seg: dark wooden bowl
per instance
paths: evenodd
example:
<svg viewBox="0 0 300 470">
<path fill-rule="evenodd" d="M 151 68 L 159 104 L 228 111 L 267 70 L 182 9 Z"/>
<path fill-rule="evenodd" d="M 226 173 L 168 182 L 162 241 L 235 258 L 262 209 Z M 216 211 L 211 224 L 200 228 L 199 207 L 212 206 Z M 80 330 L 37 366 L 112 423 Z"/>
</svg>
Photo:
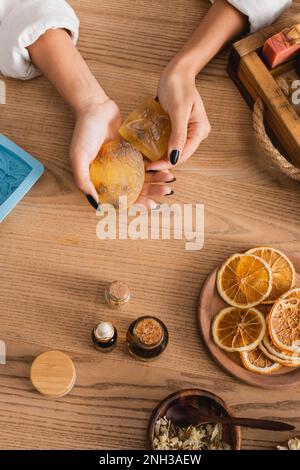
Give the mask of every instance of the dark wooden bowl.
<svg viewBox="0 0 300 470">
<path fill-rule="evenodd" d="M 164 417 L 169 407 L 176 404 L 181 403 L 193 404 L 200 408 L 203 412 L 208 413 L 226 416 L 234 416 L 231 410 L 221 398 L 210 392 L 199 389 L 188 389 L 176 392 L 170 395 L 161 402 L 158 405 L 153 412 L 150 419 L 148 427 L 147 436 L 148 447 L 150 450 L 154 450 L 153 444 L 155 424 L 158 418 Z M 233 450 L 241 450 L 241 430 L 239 426 L 227 425 L 223 425 L 224 434 L 223 437 L 224 441 L 230 445 Z"/>
</svg>

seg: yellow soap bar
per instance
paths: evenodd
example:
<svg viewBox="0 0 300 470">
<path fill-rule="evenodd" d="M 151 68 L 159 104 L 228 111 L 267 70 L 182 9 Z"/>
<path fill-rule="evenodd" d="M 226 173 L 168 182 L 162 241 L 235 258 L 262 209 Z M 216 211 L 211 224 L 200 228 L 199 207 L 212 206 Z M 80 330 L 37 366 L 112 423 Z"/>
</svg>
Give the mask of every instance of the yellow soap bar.
<svg viewBox="0 0 300 470">
<path fill-rule="evenodd" d="M 130 144 L 121 139 L 106 143 L 102 146 L 98 155 L 90 166 L 90 175 L 99 197 L 100 204 L 111 204 L 117 209 L 123 210 L 132 205 L 138 197 L 142 189 L 145 176 L 145 171 L 143 157 L 141 153 Z M 127 197 L 125 205 L 123 198 L 120 202 L 120 197 Z"/>
<path fill-rule="evenodd" d="M 152 161 L 156 161 L 162 158 L 167 152 L 169 139 L 171 132 L 171 125 L 169 116 L 158 102 L 151 97 L 146 97 L 143 101 L 127 118 L 122 125 L 119 131 L 122 137 L 129 142 L 141 152 L 145 156 Z"/>
</svg>

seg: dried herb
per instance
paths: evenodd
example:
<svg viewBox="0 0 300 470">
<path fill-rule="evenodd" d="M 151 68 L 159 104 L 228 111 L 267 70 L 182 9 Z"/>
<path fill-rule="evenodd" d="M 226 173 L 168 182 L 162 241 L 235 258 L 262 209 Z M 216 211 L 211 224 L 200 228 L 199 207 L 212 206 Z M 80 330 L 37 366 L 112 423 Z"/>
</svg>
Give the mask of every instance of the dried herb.
<svg viewBox="0 0 300 470">
<path fill-rule="evenodd" d="M 300 438 L 294 437 L 296 438 L 293 438 L 288 441 L 286 446 L 278 445 L 277 448 L 279 450 L 300 450 Z"/>
<path fill-rule="evenodd" d="M 223 429 L 221 424 L 208 424 L 197 426 L 190 426 L 186 428 L 180 428 L 176 427 L 165 417 L 157 419 L 154 431 L 154 449 L 157 450 L 231 450 L 230 446 L 222 440 L 223 436 Z"/>
</svg>

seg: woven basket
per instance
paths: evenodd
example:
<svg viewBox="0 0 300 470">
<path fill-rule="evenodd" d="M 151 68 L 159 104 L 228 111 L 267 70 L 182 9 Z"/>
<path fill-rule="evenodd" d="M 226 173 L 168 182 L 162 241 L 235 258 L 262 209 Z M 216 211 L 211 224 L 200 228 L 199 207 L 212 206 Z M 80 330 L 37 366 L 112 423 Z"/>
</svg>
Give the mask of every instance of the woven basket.
<svg viewBox="0 0 300 470">
<path fill-rule="evenodd" d="M 300 169 L 295 166 L 282 155 L 279 150 L 275 148 L 268 135 L 265 128 L 264 121 L 264 104 L 261 98 L 258 98 L 254 105 L 253 116 L 253 124 L 254 132 L 258 141 L 263 149 L 266 156 L 270 159 L 271 163 L 275 165 L 278 169 L 288 177 L 296 181 L 300 181 Z M 280 83 L 281 87 L 284 93 L 288 96 L 289 91 L 287 83 Z"/>
</svg>

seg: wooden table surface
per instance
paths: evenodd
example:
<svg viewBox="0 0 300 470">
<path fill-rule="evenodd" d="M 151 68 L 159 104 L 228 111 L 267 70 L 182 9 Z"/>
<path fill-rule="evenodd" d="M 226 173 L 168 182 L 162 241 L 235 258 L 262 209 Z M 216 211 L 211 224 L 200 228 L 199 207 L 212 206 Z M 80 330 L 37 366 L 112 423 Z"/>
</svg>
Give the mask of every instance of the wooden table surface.
<svg viewBox="0 0 300 470">
<path fill-rule="evenodd" d="M 186 165 L 177 169 L 174 201 L 181 203 L 203 203 L 205 207 L 205 244 L 202 251 L 185 251 L 185 241 L 100 241 L 96 236 L 97 219 L 94 212 L 74 186 L 68 160 L 68 151 L 73 125 L 71 114 L 49 83 L 43 77 L 28 83 L 7 79 L 7 105 L 0 107 L 0 131 L 41 160 L 46 168 L 45 175 L 0 226 L 0 296 L 0 338 L 7 343 L 7 365 L 0 365 L 0 448 L 77 449 L 145 449 L 146 426 L 151 412 L 158 402 L 170 393 L 186 387 L 199 387 L 218 393 L 241 416 L 287 420 L 295 425 L 300 433 L 300 388 L 284 390 L 261 390 L 241 383 L 222 371 L 208 356 L 197 330 L 196 311 L 199 292 L 207 275 L 228 255 L 255 245 L 266 244 L 292 251 L 300 250 L 299 203 L 299 187 L 264 165 L 264 158 L 253 137 L 250 112 L 226 72 L 228 53 L 223 51 L 205 70 L 196 81 L 203 98 L 213 127 L 211 135 Z M 155 94 L 159 72 L 189 36 L 207 10 L 210 3 L 203 0 L 121 0 L 113 2 L 109 0 L 71 0 L 81 20 L 80 50 L 98 79 L 126 115 L 144 94 Z M 36 355 L 51 348 L 68 352 L 76 363 L 77 385 L 67 397 L 55 401 L 47 400 L 34 391 L 29 379 L 30 364 Z M 129 323 L 142 314 L 155 314 L 165 321 L 169 329 L 170 343 L 167 352 L 157 362 L 143 364 L 130 357 L 125 351 L 124 338 Z M 102 319 L 111 319 L 118 328 L 120 340 L 116 351 L 104 356 L 93 349 L 90 339 L 91 328 Z M 122 278 L 130 284 L 132 300 L 128 309 L 117 312 L 108 309 L 102 299 L 105 282 Z M 243 449 L 270 449 L 291 435 L 255 430 L 243 430 Z M 287 14 L 300 13 L 299 0 Z"/>
</svg>

